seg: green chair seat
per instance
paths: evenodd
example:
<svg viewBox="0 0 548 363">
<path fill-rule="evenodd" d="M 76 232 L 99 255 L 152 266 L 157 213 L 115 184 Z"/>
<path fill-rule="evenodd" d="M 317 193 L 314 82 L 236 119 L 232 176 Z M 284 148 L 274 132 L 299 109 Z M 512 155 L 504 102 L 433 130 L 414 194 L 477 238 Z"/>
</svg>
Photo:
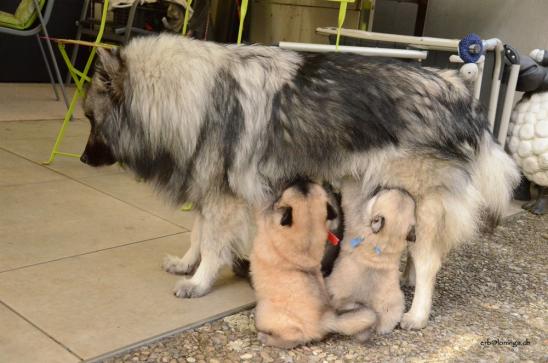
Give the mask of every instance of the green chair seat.
<svg viewBox="0 0 548 363">
<path fill-rule="evenodd" d="M 18 6 L 14 14 L 9 13 L 0 11 L 0 27 L 5 27 L 15 29 L 24 30 L 29 28 L 33 24 L 37 17 L 37 13 L 35 10 L 34 0 L 22 0 Z M 41 10 L 44 5 L 46 0 L 38 0 Z"/>
</svg>

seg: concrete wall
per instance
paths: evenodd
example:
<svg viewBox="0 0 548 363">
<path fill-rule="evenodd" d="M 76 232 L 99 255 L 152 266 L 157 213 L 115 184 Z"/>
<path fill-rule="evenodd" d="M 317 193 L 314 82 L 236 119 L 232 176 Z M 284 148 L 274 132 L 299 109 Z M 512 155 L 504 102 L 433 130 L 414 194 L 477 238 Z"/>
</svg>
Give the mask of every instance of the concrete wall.
<svg viewBox="0 0 548 363">
<path fill-rule="evenodd" d="M 496 37 L 518 49 L 522 54 L 528 54 L 533 48 L 548 48 L 548 0 L 429 0 L 425 30 L 425 35 L 437 37 L 460 38 L 472 31 L 484 38 Z"/>
<path fill-rule="evenodd" d="M 412 3 L 406 3 L 394 1 L 382 0 L 376 0 L 375 13 L 373 24 L 373 31 L 378 32 L 405 35 L 413 35 L 414 31 L 415 21 L 417 9 L 417 5 Z"/>
</svg>

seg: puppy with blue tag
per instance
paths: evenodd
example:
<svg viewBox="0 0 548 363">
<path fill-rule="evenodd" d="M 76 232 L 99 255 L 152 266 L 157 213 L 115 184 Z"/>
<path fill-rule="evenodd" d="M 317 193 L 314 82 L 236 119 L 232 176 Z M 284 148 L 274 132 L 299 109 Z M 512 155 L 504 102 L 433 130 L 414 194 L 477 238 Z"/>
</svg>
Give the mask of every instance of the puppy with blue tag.
<svg viewBox="0 0 548 363">
<path fill-rule="evenodd" d="M 381 334 L 388 334 L 400 321 L 404 311 L 404 296 L 400 288 L 399 279 L 400 274 L 399 270 L 401 255 L 406 250 L 407 242 L 415 242 L 415 201 L 408 192 L 400 189 L 381 189 L 363 205 L 352 189 L 358 190 L 356 183 L 346 183 L 343 187 L 343 196 L 342 205 L 346 215 L 344 239 L 341 243 L 341 251 L 332 273 L 326 281 L 332 304 L 338 311 L 348 311 L 365 306 L 375 311 L 377 315 L 376 331 Z"/>
<path fill-rule="evenodd" d="M 377 316 L 372 310 L 364 308 L 338 315 L 331 306 L 321 271 L 321 263 L 324 252 L 324 244 L 329 235 L 328 222 L 338 217 L 324 188 L 317 184 L 304 180 L 299 180 L 289 186 L 271 208 L 257 213 L 257 232 L 251 255 L 251 274 L 257 300 L 255 319 L 259 340 L 266 345 L 288 348 L 313 341 L 318 341 L 331 332 L 354 336 L 361 340 L 361 334 L 373 327 Z"/>
</svg>

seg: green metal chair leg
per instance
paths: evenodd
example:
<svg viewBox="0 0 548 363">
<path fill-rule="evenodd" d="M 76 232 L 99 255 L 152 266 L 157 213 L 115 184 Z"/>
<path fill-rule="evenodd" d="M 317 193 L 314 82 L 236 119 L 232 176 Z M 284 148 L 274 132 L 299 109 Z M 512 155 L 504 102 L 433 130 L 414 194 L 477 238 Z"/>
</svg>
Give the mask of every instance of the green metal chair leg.
<svg viewBox="0 0 548 363">
<path fill-rule="evenodd" d="M 68 153 L 59 151 L 59 147 L 64 137 L 65 132 L 71 119 L 79 99 L 84 95 L 83 83 L 91 80 L 88 75 L 96 53 L 96 47 L 93 47 L 84 68 L 82 72 L 78 71 L 72 64 L 65 50 L 64 44 L 58 42 L 58 48 L 67 66 L 76 86 L 76 90 L 65 116 L 48 160 L 41 164 L 50 165 L 58 155 L 60 156 L 80 158 L 80 154 Z M 100 43 L 104 32 L 109 4 L 109 0 L 105 0 L 104 3 L 99 31 L 95 42 L 96 44 Z"/>
<path fill-rule="evenodd" d="M 59 131 L 55 142 L 49 158 L 49 159 L 41 164 L 47 165 L 51 164 L 54 160 L 57 155 L 80 158 L 80 155 L 76 154 L 66 153 L 58 151 L 61 142 L 64 136 L 66 129 L 71 118 L 77 103 L 79 96 L 79 92 L 77 90 L 71 100 L 68 111 L 66 112 L 64 120 L 62 125 Z"/>
<path fill-rule="evenodd" d="M 187 32 L 187 28 L 189 21 L 189 13 L 190 13 L 189 9 L 191 6 L 192 0 L 187 0 L 186 3 L 186 5 L 183 25 L 182 30 L 182 35 L 185 36 Z"/>
<path fill-rule="evenodd" d="M 77 73 L 76 75 L 75 69 L 70 62 L 63 44 L 57 44 L 63 58 L 67 64 L 69 71 L 75 82 L 76 90 L 65 116 L 63 123 L 59 131 L 51 153 L 49 159 L 41 164 L 48 165 L 52 163 L 57 155 L 68 157 L 80 158 L 80 154 L 68 153 L 59 151 L 59 147 L 64 137 L 65 132 L 72 117 L 78 101 L 84 92 L 83 87 L 83 83 L 90 78 L 86 76 L 90 69 L 96 52 L 96 48 L 93 48 L 80 78 Z"/>
<path fill-rule="evenodd" d="M 193 208 L 193 204 L 191 203 L 185 203 L 181 208 L 181 210 L 187 212 L 187 211 L 191 211 Z"/>
<path fill-rule="evenodd" d="M 248 5 L 248 0 L 242 0 L 240 8 L 240 22 L 239 27 L 237 40 L 237 44 L 241 44 L 241 40 L 243 31 L 244 23 L 247 11 Z"/>
<path fill-rule="evenodd" d="M 354 0 L 328 0 L 330 1 L 339 2 L 340 4 L 338 18 L 337 30 L 336 41 L 336 49 L 338 52 L 341 32 L 341 29 L 344 23 L 347 11 L 347 4 L 349 3 L 353 3 L 356 1 Z"/>
</svg>

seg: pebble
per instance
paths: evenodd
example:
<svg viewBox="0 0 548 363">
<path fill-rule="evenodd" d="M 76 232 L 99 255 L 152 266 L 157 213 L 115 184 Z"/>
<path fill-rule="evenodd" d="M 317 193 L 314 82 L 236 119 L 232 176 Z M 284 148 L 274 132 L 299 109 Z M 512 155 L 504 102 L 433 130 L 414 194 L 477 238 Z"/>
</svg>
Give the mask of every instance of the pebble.
<svg viewBox="0 0 548 363">
<path fill-rule="evenodd" d="M 545 265 L 548 216 L 533 216 L 527 213 L 522 213 L 506 221 L 504 226 L 452 251 L 438 274 L 431 317 L 427 328 L 420 331 L 409 331 L 398 329 L 385 336 L 374 336 L 363 345 L 349 338 L 331 336 L 321 342 L 313 343 L 290 350 L 263 346 L 257 339 L 253 310 L 239 313 L 205 324 L 199 328 L 181 333 L 106 360 L 106 363 L 150 362 L 185 363 L 277 362 L 336 363 L 392 361 L 399 362 L 449 361 L 453 359 L 464 362 L 546 361 L 544 339 L 540 332 L 547 330 L 545 319 L 548 303 L 544 289 L 547 276 Z M 526 347 L 483 346 L 479 343 L 485 339 L 506 339 L 522 341 L 527 338 L 532 344 Z M 404 288 L 407 309 L 411 304 L 413 288 Z"/>
<path fill-rule="evenodd" d="M 274 360 L 269 354 L 269 353 L 263 350 L 263 351 L 260 352 L 260 355 L 263 361 L 264 362 L 269 363 L 274 362 Z"/>
</svg>

